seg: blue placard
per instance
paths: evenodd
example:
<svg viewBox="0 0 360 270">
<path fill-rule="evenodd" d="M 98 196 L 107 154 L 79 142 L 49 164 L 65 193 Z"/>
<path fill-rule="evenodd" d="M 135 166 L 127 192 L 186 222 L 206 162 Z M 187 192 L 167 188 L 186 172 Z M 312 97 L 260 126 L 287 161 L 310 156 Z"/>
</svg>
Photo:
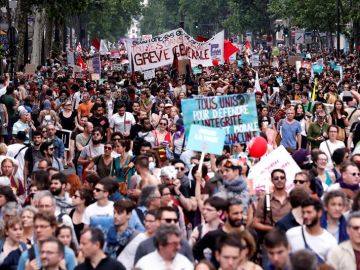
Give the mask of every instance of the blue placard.
<svg viewBox="0 0 360 270">
<path fill-rule="evenodd" d="M 221 96 L 204 97 L 195 99 L 182 99 L 182 105 L 183 117 L 187 139 L 189 134 L 191 125 L 195 124 L 198 125 L 219 128 L 225 130 L 225 144 L 241 144 L 245 143 L 255 136 L 258 136 L 259 130 L 257 112 L 255 98 L 255 94 L 247 94 L 241 94 Z"/>
<path fill-rule="evenodd" d="M 220 155 L 222 154 L 225 138 L 225 130 L 220 128 L 215 128 L 197 125 L 191 125 L 188 141 L 187 148 L 191 150 L 203 152 L 213 154 Z"/>
<path fill-rule="evenodd" d="M 315 73 L 321 74 L 323 71 L 323 66 L 321 64 L 317 63 L 313 64 L 312 65 L 312 71 Z"/>
</svg>

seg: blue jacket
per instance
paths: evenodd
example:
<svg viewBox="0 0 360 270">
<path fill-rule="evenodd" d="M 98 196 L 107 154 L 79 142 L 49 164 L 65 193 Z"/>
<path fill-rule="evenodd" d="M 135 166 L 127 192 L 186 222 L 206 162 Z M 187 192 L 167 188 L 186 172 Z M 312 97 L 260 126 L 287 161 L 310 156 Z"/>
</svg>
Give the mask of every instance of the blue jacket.
<svg viewBox="0 0 360 270">
<path fill-rule="evenodd" d="M 64 259 L 66 263 L 66 269 L 69 270 L 74 270 L 75 267 L 77 263 L 76 257 L 73 250 L 66 246 L 65 245 Z M 28 259 L 28 249 L 27 251 L 23 252 L 19 260 L 17 270 L 25 270 L 25 266 L 26 262 Z M 36 259 L 39 267 L 42 267 L 40 257 L 40 253 L 38 245 L 38 243 L 36 243 L 32 246 L 34 246 Z"/>
<path fill-rule="evenodd" d="M 339 226 L 339 236 L 338 243 L 340 243 L 349 239 L 349 237 L 346 230 L 346 221 L 344 216 L 342 215 L 340 219 Z M 320 220 L 320 224 L 322 228 L 327 229 L 327 212 L 325 211 L 324 210 L 322 216 Z"/>
<path fill-rule="evenodd" d="M 54 150 L 54 155 L 55 157 L 60 159 L 64 159 L 64 144 L 62 140 L 56 136 L 55 137 L 53 140 Z"/>
</svg>

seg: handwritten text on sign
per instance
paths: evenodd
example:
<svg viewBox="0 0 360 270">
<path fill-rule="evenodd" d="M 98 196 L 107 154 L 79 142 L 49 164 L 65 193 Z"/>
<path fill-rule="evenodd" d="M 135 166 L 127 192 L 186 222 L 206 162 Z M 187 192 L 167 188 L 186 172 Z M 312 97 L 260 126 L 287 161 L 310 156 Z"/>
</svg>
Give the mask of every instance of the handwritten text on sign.
<svg viewBox="0 0 360 270">
<path fill-rule="evenodd" d="M 222 60 L 224 47 L 224 32 L 222 31 L 206 42 L 199 42 L 195 40 L 184 31 L 183 29 L 179 28 L 151 38 L 151 39 L 136 41 L 127 41 L 126 44 L 129 57 L 132 61 L 135 71 L 147 70 L 171 64 L 173 63 L 174 55 L 176 55 L 178 59 L 190 59 L 192 67 L 200 64 L 203 66 L 212 66 L 212 59 L 218 58 L 218 59 Z"/>
<path fill-rule="evenodd" d="M 187 134 L 188 134 L 191 124 L 220 128 L 224 129 L 226 133 L 225 142 L 227 144 L 231 144 L 244 143 L 248 141 L 253 137 L 257 135 L 259 129 L 256 109 L 255 96 L 252 94 L 237 94 L 239 95 L 234 95 L 210 97 L 195 99 L 182 100 L 182 105 L 184 116 L 184 121 Z"/>
<path fill-rule="evenodd" d="M 196 151 L 204 152 L 214 154 L 220 155 L 223 149 L 225 137 L 225 130 L 218 128 L 214 128 L 198 125 L 191 125 L 190 132 L 188 140 L 187 148 Z"/>
</svg>

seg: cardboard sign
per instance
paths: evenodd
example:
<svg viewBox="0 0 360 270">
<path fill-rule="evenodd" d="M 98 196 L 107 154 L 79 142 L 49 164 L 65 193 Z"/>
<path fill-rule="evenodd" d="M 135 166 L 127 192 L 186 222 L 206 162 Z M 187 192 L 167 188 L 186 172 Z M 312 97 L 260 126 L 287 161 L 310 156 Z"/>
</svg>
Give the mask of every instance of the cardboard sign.
<svg viewBox="0 0 360 270">
<path fill-rule="evenodd" d="M 220 128 L 213 128 L 204 126 L 196 125 L 191 125 L 190 131 L 188 139 L 187 149 L 218 155 L 222 154 L 225 138 L 225 131 Z"/>
<path fill-rule="evenodd" d="M 92 74 L 91 75 L 91 80 L 96 81 L 100 80 L 100 74 L 94 73 Z"/>
<path fill-rule="evenodd" d="M 36 65 L 34 64 L 26 64 L 25 68 L 25 72 L 26 74 L 30 74 L 31 75 L 35 73 L 36 69 Z"/>
<path fill-rule="evenodd" d="M 143 72 L 144 78 L 144 80 L 149 80 L 153 78 L 155 78 L 155 69 L 150 69 L 152 70 L 148 70 Z"/>
<path fill-rule="evenodd" d="M 254 54 L 251 56 L 251 60 L 250 62 L 252 66 L 252 67 L 256 67 L 260 66 L 260 63 L 259 54 Z"/>
<path fill-rule="evenodd" d="M 92 65 L 94 72 L 94 73 L 101 74 L 101 65 L 100 56 L 94 56 L 92 59 Z"/>
<path fill-rule="evenodd" d="M 63 129 L 61 130 L 56 130 L 56 136 L 62 140 L 64 144 L 64 148 L 65 150 L 69 150 L 70 148 L 70 139 L 72 131 L 70 130 Z"/>
<path fill-rule="evenodd" d="M 286 182 L 287 189 L 292 188 L 294 178 L 296 173 L 301 171 L 300 167 L 297 164 L 285 148 L 281 145 L 266 156 L 264 157 L 256 164 L 250 169 L 248 177 L 249 181 L 248 184 L 250 191 L 254 194 L 260 191 L 264 191 L 271 187 L 271 172 L 275 169 L 283 169 L 286 174 L 287 184 Z"/>
<path fill-rule="evenodd" d="M 222 96 L 205 97 L 198 99 L 182 99 L 183 118 L 187 138 L 189 134 L 191 125 L 195 124 L 198 125 L 219 128 L 225 130 L 225 144 L 234 144 L 245 143 L 253 137 L 258 135 L 259 128 L 258 121 L 255 98 L 255 94 L 244 93 L 246 94 L 241 94 Z"/>
<path fill-rule="evenodd" d="M 123 70 L 123 66 L 120 64 L 112 64 L 111 69 L 114 71 L 122 71 Z"/>
<path fill-rule="evenodd" d="M 191 67 L 190 59 L 185 59 L 183 60 L 179 60 L 178 63 L 178 71 L 179 75 L 186 75 L 186 65 L 189 65 L 190 69 Z"/>
<path fill-rule="evenodd" d="M 296 65 L 296 61 L 302 61 L 303 57 L 302 59 L 302 56 L 289 56 L 288 59 L 288 64 L 292 66 L 295 66 Z"/>
</svg>

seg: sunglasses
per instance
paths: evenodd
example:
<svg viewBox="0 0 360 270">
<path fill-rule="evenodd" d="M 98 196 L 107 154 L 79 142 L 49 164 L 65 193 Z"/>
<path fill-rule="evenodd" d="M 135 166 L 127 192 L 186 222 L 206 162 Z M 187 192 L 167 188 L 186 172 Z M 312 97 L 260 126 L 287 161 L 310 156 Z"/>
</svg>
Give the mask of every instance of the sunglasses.
<svg viewBox="0 0 360 270">
<path fill-rule="evenodd" d="M 349 227 L 356 231 L 359 231 L 360 230 L 360 226 L 350 226 L 349 224 Z"/>
<path fill-rule="evenodd" d="M 360 173 L 348 173 L 351 175 L 355 177 L 356 176 L 360 176 Z"/>
<path fill-rule="evenodd" d="M 183 167 L 175 167 L 175 169 L 180 171 L 184 171 L 186 169 Z"/>
<path fill-rule="evenodd" d="M 171 219 L 173 218 L 164 218 L 166 219 L 161 219 L 163 220 L 167 223 L 173 223 L 171 222 L 177 223 L 178 221 L 178 219 L 177 218 Z"/>
<path fill-rule="evenodd" d="M 94 188 L 94 191 L 97 192 L 106 192 L 103 190 L 98 188 Z"/>
<path fill-rule="evenodd" d="M 110 146 L 104 146 L 104 150 L 112 150 L 112 147 Z"/>
<path fill-rule="evenodd" d="M 167 123 L 159 123 L 159 125 L 163 126 L 167 126 Z"/>
<path fill-rule="evenodd" d="M 292 182 L 295 184 L 304 184 L 304 183 L 309 181 L 304 180 L 296 180 L 296 179 Z"/>
<path fill-rule="evenodd" d="M 274 182 L 275 181 L 284 180 L 287 178 L 284 176 L 276 176 L 278 177 L 273 177 Z"/>
<path fill-rule="evenodd" d="M 120 141 L 122 139 L 120 138 L 115 138 L 112 140 L 116 141 Z"/>
</svg>

